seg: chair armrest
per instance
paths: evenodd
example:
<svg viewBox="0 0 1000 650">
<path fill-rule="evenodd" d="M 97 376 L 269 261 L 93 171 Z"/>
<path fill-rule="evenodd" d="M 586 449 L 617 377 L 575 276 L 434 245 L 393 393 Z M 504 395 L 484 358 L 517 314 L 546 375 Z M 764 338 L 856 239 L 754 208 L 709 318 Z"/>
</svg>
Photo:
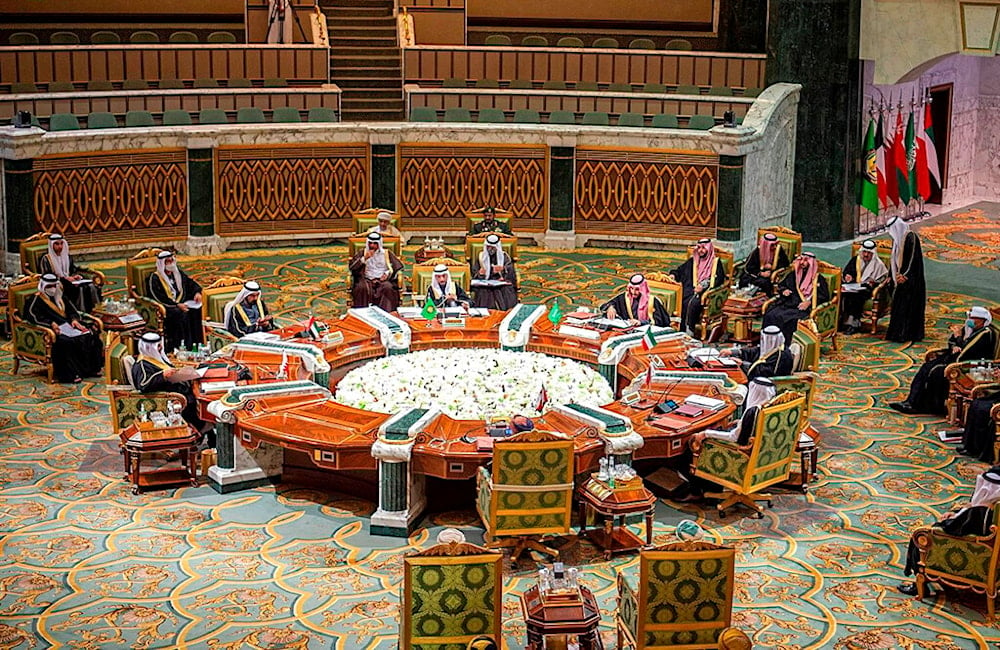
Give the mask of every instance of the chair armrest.
<svg viewBox="0 0 1000 650">
<path fill-rule="evenodd" d="M 970 393 L 970 399 L 975 399 L 989 397 L 994 397 L 1000 390 L 1000 383 L 991 383 L 979 384 L 973 387 Z"/>
<path fill-rule="evenodd" d="M 142 316 L 146 323 L 148 328 L 155 331 L 160 331 L 166 316 L 166 307 L 150 298 L 139 296 L 134 299 L 137 312 Z"/>
<path fill-rule="evenodd" d="M 792 270 L 792 266 L 787 266 L 772 273 L 771 281 L 776 288 Z"/>
<path fill-rule="evenodd" d="M 56 335 L 51 328 L 34 324 L 24 320 L 15 315 L 11 333 L 13 352 L 19 353 L 33 354 L 39 356 L 48 356 L 55 341 Z"/>
<path fill-rule="evenodd" d="M 82 324 L 92 326 L 98 334 L 103 333 L 104 329 L 103 321 L 87 313 L 80 313 Z"/>
<path fill-rule="evenodd" d="M 891 281 L 887 278 L 873 288 L 871 298 L 873 300 L 881 300 L 883 297 L 883 293 L 890 289 L 887 288 L 891 286 Z"/>
<path fill-rule="evenodd" d="M 924 362 L 930 361 L 936 359 L 941 356 L 948 353 L 949 350 L 946 348 L 941 348 L 937 349 L 928 350 L 924 358 Z"/>
<path fill-rule="evenodd" d="M 106 276 L 100 271 L 84 268 L 79 269 L 81 275 L 92 280 L 97 286 L 106 286 L 109 284 L 106 279 Z"/>
<path fill-rule="evenodd" d="M 490 472 L 485 466 L 479 466 L 477 474 L 477 509 L 484 522 L 488 520 L 490 512 L 490 506 L 492 494 L 492 477 Z"/>
</svg>

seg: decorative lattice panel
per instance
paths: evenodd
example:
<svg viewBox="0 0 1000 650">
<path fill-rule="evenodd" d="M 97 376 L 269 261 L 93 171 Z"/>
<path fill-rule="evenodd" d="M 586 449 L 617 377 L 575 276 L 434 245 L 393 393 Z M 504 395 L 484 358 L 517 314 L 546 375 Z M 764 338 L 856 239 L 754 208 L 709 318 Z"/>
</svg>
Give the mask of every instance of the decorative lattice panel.
<svg viewBox="0 0 1000 650">
<path fill-rule="evenodd" d="M 709 153 L 673 152 L 647 150 L 635 151 L 577 148 L 576 153 L 575 203 L 575 228 L 577 232 L 599 234 L 631 234 L 689 239 L 716 235 L 718 187 L 718 155 Z"/>
<path fill-rule="evenodd" d="M 235 147 L 218 149 L 216 163 L 216 206 L 217 232 L 222 235 L 249 235 L 279 231 L 313 232 L 331 230 L 350 232 L 352 212 L 369 207 L 369 154 L 367 144 L 296 147 Z"/>
<path fill-rule="evenodd" d="M 160 240 L 186 237 L 188 226 L 188 188 L 185 150 L 40 157 L 35 160 L 33 175 L 35 228 L 39 231 L 59 232 L 71 239 L 74 247 L 98 246 L 115 242 Z"/>
<path fill-rule="evenodd" d="M 543 146 L 500 146 L 408 145 L 400 145 L 400 175 L 399 190 L 404 229 L 425 230 L 461 230 L 465 228 L 464 212 L 488 206 L 511 211 L 513 218 L 513 231 L 544 230 L 548 194 L 547 149 Z"/>
</svg>

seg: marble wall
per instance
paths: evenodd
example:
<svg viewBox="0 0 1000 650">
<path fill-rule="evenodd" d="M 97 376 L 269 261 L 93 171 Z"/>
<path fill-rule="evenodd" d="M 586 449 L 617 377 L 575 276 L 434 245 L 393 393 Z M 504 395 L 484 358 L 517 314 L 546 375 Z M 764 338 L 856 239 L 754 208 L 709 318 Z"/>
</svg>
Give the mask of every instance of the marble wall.
<svg viewBox="0 0 1000 650">
<path fill-rule="evenodd" d="M 861 0 L 861 37 L 860 58 L 874 62 L 873 81 L 879 84 L 894 84 L 925 63 L 959 51 L 962 45 L 959 3 L 954 0 Z"/>
</svg>

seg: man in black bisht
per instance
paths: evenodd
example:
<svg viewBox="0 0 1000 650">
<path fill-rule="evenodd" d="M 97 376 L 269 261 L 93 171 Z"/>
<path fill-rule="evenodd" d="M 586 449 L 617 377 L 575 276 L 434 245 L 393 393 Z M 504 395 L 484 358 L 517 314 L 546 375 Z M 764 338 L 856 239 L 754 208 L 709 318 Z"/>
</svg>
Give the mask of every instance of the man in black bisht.
<svg viewBox="0 0 1000 650">
<path fill-rule="evenodd" d="M 963 441 L 956 453 L 967 455 L 991 464 L 995 462 L 994 446 L 996 439 L 997 426 L 991 415 L 992 410 L 1000 401 L 1000 389 L 994 389 L 971 401 L 967 409 L 962 436 Z"/>
<path fill-rule="evenodd" d="M 233 335 L 241 338 L 251 333 L 266 332 L 275 329 L 272 317 L 262 296 L 260 284 L 252 280 L 244 283 L 243 287 L 234 299 L 225 306 L 224 313 L 224 326 Z"/>
<path fill-rule="evenodd" d="M 64 299 L 71 303 L 80 311 L 90 313 L 102 299 L 101 287 L 95 283 L 87 281 L 81 273 L 87 270 L 76 264 L 70 252 L 69 244 L 61 234 L 54 233 L 49 235 L 47 253 L 39 259 L 39 273 L 44 274 L 49 273 L 57 276 L 62 284 Z"/>
<path fill-rule="evenodd" d="M 190 348 L 196 343 L 203 343 L 202 310 L 202 287 L 177 266 L 175 253 L 165 250 L 158 253 L 155 273 L 150 274 L 147 280 L 149 295 L 166 308 L 166 316 L 164 324 L 165 344 L 166 349 L 171 351 L 182 346 Z"/>
<path fill-rule="evenodd" d="M 886 333 L 886 340 L 898 342 L 916 342 L 924 340 L 925 330 L 926 291 L 921 245 L 918 236 L 909 229 L 909 225 L 901 218 L 896 217 L 888 222 L 888 228 L 893 240 L 892 256 L 890 265 L 894 287 L 890 318 Z"/>
<path fill-rule="evenodd" d="M 721 355 L 739 359 L 748 380 L 754 379 L 758 377 L 775 377 L 791 375 L 794 367 L 794 357 L 785 344 L 785 339 L 779 328 L 773 325 L 762 329 L 760 342 L 759 346 L 751 346 L 730 350 L 722 350 Z"/>
<path fill-rule="evenodd" d="M 997 343 L 995 330 L 991 327 L 992 314 L 982 306 L 976 306 L 969 310 L 964 327 L 954 326 L 946 349 L 929 360 L 924 362 L 912 380 L 908 397 L 903 402 L 890 402 L 889 407 L 906 414 L 927 414 L 944 415 L 949 382 L 945 375 L 945 367 L 951 363 L 963 361 L 990 360 L 995 358 Z"/>
<path fill-rule="evenodd" d="M 81 323 L 80 314 L 70 301 L 64 300 L 59 278 L 53 274 L 43 274 L 39 281 L 37 293 L 27 299 L 24 308 L 24 318 L 33 324 L 49 328 L 56 334 L 52 350 L 52 360 L 55 377 L 62 383 L 79 383 L 82 377 L 98 376 L 103 365 L 103 345 L 98 335 Z"/>
<path fill-rule="evenodd" d="M 698 241 L 692 256 L 669 274 L 682 285 L 682 312 L 681 317 L 682 327 L 690 333 L 695 331 L 701 319 L 703 308 L 701 301 L 702 294 L 708 290 L 722 285 L 727 279 L 725 265 L 722 259 L 717 256 L 711 239 L 703 238 Z"/>
<path fill-rule="evenodd" d="M 775 326 L 779 328 L 785 340 L 786 346 L 789 345 L 800 320 L 810 318 L 813 309 L 830 300 L 828 284 L 825 277 L 819 272 L 818 261 L 812 252 L 804 252 L 795 259 L 794 271 L 786 275 L 777 289 L 777 296 L 764 314 L 762 321 L 763 327 Z"/>
<path fill-rule="evenodd" d="M 650 324 L 662 327 L 667 327 L 671 326 L 669 314 L 660 299 L 650 293 L 647 279 L 641 274 L 633 274 L 623 293 L 617 295 L 609 301 L 601 305 L 600 309 L 610 319 L 620 319 L 628 321 L 630 325 L 639 325 Z"/>
<path fill-rule="evenodd" d="M 175 368 L 164 353 L 163 340 L 156 332 L 147 332 L 140 337 L 138 344 L 139 355 L 132 367 L 131 374 L 132 385 L 142 393 L 148 393 L 165 391 L 179 393 L 185 397 L 186 403 L 181 414 L 185 421 L 200 432 L 206 431 L 211 427 L 199 417 L 198 405 L 193 392 L 192 382 L 199 376 L 194 368 Z"/>
<path fill-rule="evenodd" d="M 788 256 L 777 236 L 772 233 L 765 233 L 760 239 L 757 246 L 747 259 L 739 278 L 738 284 L 740 288 L 755 286 L 766 295 L 770 296 L 773 292 L 773 277 L 774 273 L 788 267 L 790 263 Z"/>
</svg>

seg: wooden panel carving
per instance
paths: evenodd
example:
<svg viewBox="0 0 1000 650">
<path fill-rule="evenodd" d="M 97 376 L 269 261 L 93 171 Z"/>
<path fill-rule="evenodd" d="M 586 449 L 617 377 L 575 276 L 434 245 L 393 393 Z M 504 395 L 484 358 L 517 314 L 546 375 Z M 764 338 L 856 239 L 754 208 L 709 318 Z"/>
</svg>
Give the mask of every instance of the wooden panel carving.
<svg viewBox="0 0 1000 650">
<path fill-rule="evenodd" d="M 152 152 L 119 152 L 111 154 L 90 154 L 67 156 L 41 157 L 35 161 L 33 174 L 35 226 L 39 231 L 60 232 L 69 238 L 75 247 L 95 246 L 124 241 L 132 242 L 186 238 L 188 228 L 188 186 L 185 150 L 163 150 Z"/>
<path fill-rule="evenodd" d="M 628 151 L 593 148 L 578 148 L 576 154 L 575 200 L 576 231 L 582 233 L 618 235 L 626 232 L 630 234 L 691 239 L 716 235 L 717 215 L 718 155 L 706 152 L 676 152 L 649 150 Z"/>
<path fill-rule="evenodd" d="M 518 231 L 544 231 L 547 211 L 548 180 L 547 147 L 538 145 L 505 145 L 493 146 L 471 145 L 426 145 L 404 144 L 399 147 L 400 154 L 399 177 L 400 204 L 404 229 L 425 230 L 465 230 L 464 212 L 489 205 L 508 210 L 513 214 L 513 230 Z"/>
<path fill-rule="evenodd" d="M 216 155 L 216 207 L 217 233 L 221 235 L 250 235 L 278 231 L 318 232 L 331 230 L 349 232 L 352 226 L 351 213 L 369 207 L 369 153 L 367 144 L 343 145 L 287 147 L 236 147 L 218 148 Z"/>
</svg>

